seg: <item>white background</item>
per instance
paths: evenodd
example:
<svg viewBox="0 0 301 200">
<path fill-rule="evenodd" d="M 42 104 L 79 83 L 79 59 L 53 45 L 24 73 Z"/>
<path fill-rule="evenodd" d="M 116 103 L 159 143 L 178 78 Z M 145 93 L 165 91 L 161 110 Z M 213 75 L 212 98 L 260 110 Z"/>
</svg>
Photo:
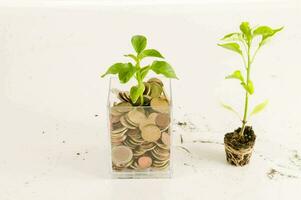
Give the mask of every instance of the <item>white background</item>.
<svg viewBox="0 0 301 200">
<path fill-rule="evenodd" d="M 301 154 L 301 133 L 300 104 L 301 98 L 300 81 L 301 9 L 299 1 L 249 1 L 245 4 L 235 0 L 228 3 L 217 0 L 213 2 L 203 1 L 191 1 L 187 5 L 182 2 L 161 1 L 156 3 L 147 1 L 127 5 L 124 0 L 113 3 L 106 1 L 67 1 L 21 1 L 15 2 L 1 1 L 0 14 L 0 193 L 0 199 L 44 199 L 164 199 L 254 199 L 258 198 L 277 199 L 298 199 L 301 182 L 301 161 L 296 154 Z M 100 79 L 100 75 L 114 62 L 127 61 L 122 55 L 131 52 L 130 37 L 135 34 L 143 34 L 147 36 L 150 48 L 157 48 L 174 67 L 181 80 L 173 81 L 175 122 L 188 122 L 186 127 L 175 126 L 174 147 L 175 155 L 174 178 L 169 180 L 111 180 L 109 175 L 108 142 L 106 127 L 106 98 L 108 87 L 108 79 Z M 223 141 L 223 135 L 239 126 L 239 120 L 219 106 L 219 101 L 227 102 L 242 112 L 243 92 L 237 81 L 224 81 L 225 76 L 243 65 L 238 55 L 217 47 L 218 39 L 227 33 L 237 30 L 240 22 L 245 20 L 254 25 L 268 25 L 275 27 L 285 26 L 284 30 L 259 52 L 252 70 L 252 79 L 255 85 L 255 94 L 251 100 L 251 107 L 268 98 L 270 102 L 267 110 L 250 121 L 257 135 L 255 151 L 250 165 L 242 168 L 236 168 L 226 164 L 223 146 L 219 144 L 192 143 L 194 139 L 219 143 Z M 278 170 L 272 179 L 268 175 L 271 169 Z M 192 154 L 185 152 L 179 146 L 186 147 Z M 184 144 L 180 144 L 180 134 L 184 140 Z"/>
</svg>

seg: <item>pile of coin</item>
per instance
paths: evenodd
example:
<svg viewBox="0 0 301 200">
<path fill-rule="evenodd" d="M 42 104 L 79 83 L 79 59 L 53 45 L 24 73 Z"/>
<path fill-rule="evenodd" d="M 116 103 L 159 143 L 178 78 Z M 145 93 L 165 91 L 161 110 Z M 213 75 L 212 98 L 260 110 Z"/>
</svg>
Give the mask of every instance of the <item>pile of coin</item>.
<svg viewBox="0 0 301 200">
<path fill-rule="evenodd" d="M 130 101 L 129 92 L 119 92 L 118 95 L 120 102 L 116 103 L 111 107 L 110 112 L 112 159 L 112 165 L 114 170 L 147 170 L 151 169 L 158 170 L 168 169 L 170 157 L 170 124 L 171 120 L 170 111 L 170 104 L 168 99 L 165 94 L 163 87 L 164 87 L 163 83 L 157 78 L 152 78 L 145 83 L 144 100 L 145 104 L 142 106 L 138 106 Z"/>
</svg>

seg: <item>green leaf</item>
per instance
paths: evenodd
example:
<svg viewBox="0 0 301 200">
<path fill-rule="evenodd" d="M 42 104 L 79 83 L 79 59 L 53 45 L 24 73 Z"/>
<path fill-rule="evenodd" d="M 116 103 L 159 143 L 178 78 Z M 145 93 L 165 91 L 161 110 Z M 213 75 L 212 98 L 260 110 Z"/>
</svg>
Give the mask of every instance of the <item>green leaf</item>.
<svg viewBox="0 0 301 200">
<path fill-rule="evenodd" d="M 140 53 L 138 57 L 140 58 L 138 59 L 143 59 L 145 57 L 151 57 L 164 58 L 159 51 L 158 51 L 154 49 L 147 49 L 145 50 L 144 50 Z"/>
<path fill-rule="evenodd" d="M 242 82 L 244 82 L 244 79 L 242 75 L 240 70 L 236 70 L 238 71 L 235 71 L 230 75 L 225 78 L 228 79 L 237 79 L 241 81 Z"/>
<path fill-rule="evenodd" d="M 121 69 L 125 64 L 123 63 L 116 63 L 111 66 L 109 68 L 106 73 L 101 76 L 102 78 L 109 74 L 115 74 L 119 73 Z"/>
<path fill-rule="evenodd" d="M 254 93 L 254 86 L 252 81 L 250 80 L 249 80 L 247 85 L 245 82 L 242 82 L 241 84 L 247 92 L 251 95 Z"/>
<path fill-rule="evenodd" d="M 275 34 L 283 29 L 283 27 L 277 29 L 273 29 L 267 26 L 261 26 L 257 28 L 256 28 L 253 33 L 256 36 L 262 36 L 262 37 L 261 41 L 259 45 L 261 46 L 265 43 L 267 39 L 275 35 Z"/>
<path fill-rule="evenodd" d="M 136 56 L 132 54 L 128 54 L 123 56 L 128 57 L 129 57 L 133 59 L 133 60 L 137 62 L 138 60 Z"/>
<path fill-rule="evenodd" d="M 142 80 L 146 77 L 148 73 L 151 68 L 151 66 L 147 65 L 149 66 L 146 66 L 140 69 L 141 78 Z"/>
<path fill-rule="evenodd" d="M 248 22 L 242 22 L 240 26 L 240 29 L 241 31 L 244 35 L 248 42 L 249 41 L 250 41 L 252 37 L 251 29 Z"/>
<path fill-rule="evenodd" d="M 151 66 L 151 68 L 155 73 L 164 75 L 165 76 L 169 78 L 174 78 L 178 79 L 175 73 L 175 72 L 171 66 L 167 62 L 163 61 L 154 61 Z"/>
<path fill-rule="evenodd" d="M 220 46 L 226 49 L 239 53 L 241 56 L 242 54 L 242 52 L 240 48 L 239 44 L 235 43 L 226 43 L 224 44 L 217 44 Z"/>
<path fill-rule="evenodd" d="M 138 54 L 144 50 L 147 44 L 147 40 L 145 36 L 140 35 L 136 35 L 132 37 L 131 42 L 133 47 Z"/>
<path fill-rule="evenodd" d="M 231 33 L 224 36 L 221 40 L 240 40 L 240 35 L 242 34 L 235 32 L 233 33 Z"/>
<path fill-rule="evenodd" d="M 265 100 L 265 101 L 255 106 L 253 110 L 250 115 L 250 116 L 253 115 L 257 114 L 262 111 L 264 110 L 268 103 L 268 100 Z"/>
<path fill-rule="evenodd" d="M 228 110 L 232 112 L 238 116 L 240 119 L 240 117 L 237 111 L 229 105 L 221 102 L 221 106 L 227 110 Z"/>
<path fill-rule="evenodd" d="M 136 103 L 139 98 L 143 93 L 145 89 L 145 88 L 144 84 L 140 84 L 137 86 L 133 86 L 130 90 L 130 97 L 133 103 Z"/>
<path fill-rule="evenodd" d="M 130 80 L 137 70 L 132 64 L 133 63 L 125 63 L 120 70 L 118 74 L 119 79 L 121 83 L 126 83 Z"/>
</svg>

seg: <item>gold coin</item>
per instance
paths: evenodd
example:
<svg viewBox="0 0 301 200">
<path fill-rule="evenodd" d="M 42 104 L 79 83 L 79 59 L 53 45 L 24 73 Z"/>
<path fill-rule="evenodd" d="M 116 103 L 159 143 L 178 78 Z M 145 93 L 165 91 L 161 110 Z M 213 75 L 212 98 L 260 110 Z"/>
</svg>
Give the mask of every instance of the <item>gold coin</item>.
<svg viewBox="0 0 301 200">
<path fill-rule="evenodd" d="M 154 149 L 156 146 L 156 144 L 152 142 L 145 142 L 139 146 L 146 151 L 150 151 Z"/>
<path fill-rule="evenodd" d="M 141 146 L 137 146 L 133 151 L 133 153 L 134 157 L 138 157 L 143 155 L 146 151 L 147 150 L 144 150 Z"/>
<path fill-rule="evenodd" d="M 152 98 L 156 98 L 161 96 L 162 90 L 163 92 L 162 86 L 161 86 L 157 83 L 156 82 L 152 82 L 151 84 L 150 82 L 151 87 L 151 91 L 150 95 Z"/>
<path fill-rule="evenodd" d="M 146 118 L 145 114 L 137 109 L 133 109 L 135 110 L 132 110 L 127 114 L 128 120 L 137 125 L 138 126 L 142 121 L 146 120 Z"/>
<path fill-rule="evenodd" d="M 114 124 L 119 122 L 120 120 L 121 115 L 117 116 L 115 116 L 111 114 L 110 117 L 110 122 Z"/>
<path fill-rule="evenodd" d="M 121 127 L 119 128 L 114 129 L 111 131 L 113 135 L 114 134 L 125 132 L 127 129 L 126 127 Z"/>
<path fill-rule="evenodd" d="M 132 159 L 133 158 L 133 154 L 132 150 L 128 147 L 121 145 L 122 146 L 117 146 L 112 148 L 112 161 L 116 166 L 125 165 L 129 163 Z"/>
<path fill-rule="evenodd" d="M 157 125 L 162 129 L 164 129 L 169 126 L 170 122 L 170 115 L 165 113 L 161 113 L 159 114 L 158 114 L 155 120 L 156 124 Z"/>
<path fill-rule="evenodd" d="M 149 114 L 148 119 L 149 120 L 153 122 L 153 124 L 157 124 L 155 123 L 156 121 L 156 119 L 158 115 L 158 113 L 154 113 L 156 112 Z"/>
<path fill-rule="evenodd" d="M 156 78 L 150 78 L 148 81 L 148 83 L 152 83 L 153 82 L 157 83 L 162 87 L 163 87 L 163 83 L 160 79 Z"/>
<path fill-rule="evenodd" d="M 124 113 L 122 113 L 118 111 L 117 110 L 115 107 L 111 107 L 110 112 L 111 115 L 114 116 L 120 116 Z"/>
<path fill-rule="evenodd" d="M 154 110 L 161 113 L 169 113 L 169 110 L 170 108 L 168 100 L 164 98 L 159 97 L 157 98 L 152 99 L 150 104 L 153 110 Z"/>
<path fill-rule="evenodd" d="M 133 136 L 137 136 L 135 135 L 139 134 L 139 130 L 137 129 L 130 129 L 132 130 L 128 130 L 126 133 L 127 135 L 132 137 Z"/>
<path fill-rule="evenodd" d="M 161 163 L 159 164 L 154 161 L 152 166 L 157 169 L 159 170 L 163 170 L 167 168 L 168 166 L 169 168 L 169 161 L 166 162 L 162 164 Z"/>
<path fill-rule="evenodd" d="M 151 124 L 144 126 L 141 131 L 141 135 L 144 140 L 150 142 L 154 142 L 158 140 L 161 136 L 161 132 L 159 128 L 155 125 Z"/>
<path fill-rule="evenodd" d="M 148 156 L 143 156 L 138 159 L 138 164 L 140 169 L 144 169 L 149 168 L 152 164 L 152 159 Z"/>
<path fill-rule="evenodd" d="M 162 149 L 169 150 L 170 148 L 170 146 L 168 146 L 160 142 L 156 142 L 156 145 Z"/>
<path fill-rule="evenodd" d="M 168 133 L 164 132 L 163 132 L 161 136 L 161 140 L 163 143 L 164 144 L 167 146 L 170 146 L 170 135 Z"/>
<path fill-rule="evenodd" d="M 118 98 L 122 101 L 127 102 L 131 101 L 130 100 L 129 94 L 130 96 L 129 92 L 125 91 L 127 92 L 119 92 L 118 94 Z"/>
<path fill-rule="evenodd" d="M 127 122 L 124 116 L 121 116 L 120 119 L 120 123 L 125 127 L 129 129 L 136 129 L 136 127 L 132 125 L 129 123 L 128 124 L 128 120 Z"/>
<path fill-rule="evenodd" d="M 147 119 L 143 121 L 139 124 L 139 129 L 142 130 L 143 128 L 144 127 L 148 125 L 152 125 L 151 124 L 155 125 L 154 121 Z"/>
<path fill-rule="evenodd" d="M 121 102 L 114 106 L 114 109 L 120 113 L 123 113 L 131 111 L 133 108 L 131 104 L 127 102 Z"/>
<path fill-rule="evenodd" d="M 145 89 L 143 94 L 145 95 L 149 95 L 151 91 L 151 87 L 150 83 L 146 82 L 144 82 Z"/>
</svg>

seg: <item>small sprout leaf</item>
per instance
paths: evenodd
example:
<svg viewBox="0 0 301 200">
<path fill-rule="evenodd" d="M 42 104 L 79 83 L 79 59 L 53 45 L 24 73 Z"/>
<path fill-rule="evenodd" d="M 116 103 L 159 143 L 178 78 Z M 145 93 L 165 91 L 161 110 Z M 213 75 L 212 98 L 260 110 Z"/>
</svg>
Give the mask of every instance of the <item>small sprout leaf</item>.
<svg viewBox="0 0 301 200">
<path fill-rule="evenodd" d="M 130 94 L 131 100 L 134 102 L 132 103 L 136 103 L 139 98 L 143 93 L 145 89 L 145 88 L 144 84 L 140 84 L 137 86 L 133 86 L 130 90 Z"/>
<path fill-rule="evenodd" d="M 254 93 L 254 86 L 252 81 L 250 80 L 249 80 L 247 85 L 245 82 L 242 82 L 241 84 L 246 91 L 251 95 Z"/>
<path fill-rule="evenodd" d="M 144 50 L 147 44 L 147 40 L 145 36 L 140 35 L 136 35 L 132 37 L 131 42 L 133 47 L 138 54 Z"/>
<path fill-rule="evenodd" d="M 128 54 L 123 56 L 128 57 L 129 57 L 133 59 L 133 60 L 137 62 L 138 60 L 136 56 L 132 54 Z"/>
<path fill-rule="evenodd" d="M 259 26 L 259 27 L 255 29 L 253 33 L 255 37 L 256 36 L 262 36 L 261 42 L 260 42 L 259 46 L 262 46 L 267 40 L 268 39 L 273 36 L 278 32 L 282 30 L 284 28 L 282 27 L 277 29 L 273 29 L 267 26 Z"/>
<path fill-rule="evenodd" d="M 175 73 L 175 72 L 171 66 L 171 65 L 164 61 L 154 61 L 151 66 L 151 68 L 155 73 L 164 75 L 165 77 L 170 78 L 174 78 L 178 79 Z"/>
<path fill-rule="evenodd" d="M 220 103 L 223 108 L 234 113 L 234 114 L 238 116 L 239 119 L 240 117 L 237 111 L 231 106 L 222 102 Z"/>
<path fill-rule="evenodd" d="M 154 49 L 145 49 L 147 50 L 143 50 L 139 55 L 139 59 L 143 59 L 145 57 L 151 57 L 164 58 L 159 51 L 158 51 Z"/>
<path fill-rule="evenodd" d="M 238 71 L 235 71 L 230 75 L 225 78 L 228 79 L 237 79 L 241 81 L 242 82 L 244 82 L 244 79 L 242 75 L 240 70 L 236 70 Z"/>
<path fill-rule="evenodd" d="M 120 70 L 118 74 L 119 79 L 121 83 L 127 83 L 133 76 L 136 73 L 137 69 L 131 64 L 133 63 L 125 63 Z"/>
<path fill-rule="evenodd" d="M 221 40 L 239 40 L 240 36 L 240 33 L 234 32 L 235 33 L 231 33 L 224 36 Z"/>
<path fill-rule="evenodd" d="M 226 43 L 224 44 L 217 44 L 220 46 L 226 49 L 239 53 L 241 56 L 242 54 L 242 52 L 240 48 L 239 44 L 235 43 Z"/>
<path fill-rule="evenodd" d="M 152 66 L 147 65 L 149 66 L 146 66 L 140 69 L 141 79 L 143 80 L 147 75 L 151 67 Z"/>
<path fill-rule="evenodd" d="M 123 63 L 116 63 L 111 66 L 109 68 L 106 73 L 101 76 L 102 78 L 109 74 L 118 74 L 120 72 L 121 68 L 123 68 L 125 64 Z"/>
<path fill-rule="evenodd" d="M 251 29 L 248 22 L 242 22 L 240 26 L 240 29 L 243 34 L 247 40 L 248 41 L 250 41 L 252 37 Z"/>
<path fill-rule="evenodd" d="M 251 116 L 257 114 L 262 111 L 264 110 L 268 103 L 268 100 L 265 100 L 265 101 L 255 106 L 253 110 L 250 115 Z"/>
</svg>

